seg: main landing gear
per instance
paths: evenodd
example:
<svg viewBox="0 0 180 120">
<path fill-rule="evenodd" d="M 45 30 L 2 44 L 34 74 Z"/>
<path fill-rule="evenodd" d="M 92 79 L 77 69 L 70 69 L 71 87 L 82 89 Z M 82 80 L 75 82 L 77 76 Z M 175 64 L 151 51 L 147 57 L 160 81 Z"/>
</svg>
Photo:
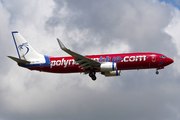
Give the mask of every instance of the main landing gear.
<svg viewBox="0 0 180 120">
<path fill-rule="evenodd" d="M 92 79 L 94 81 L 97 79 L 95 75 L 97 73 L 93 70 L 91 70 L 89 74 L 89 75 Z"/>
</svg>

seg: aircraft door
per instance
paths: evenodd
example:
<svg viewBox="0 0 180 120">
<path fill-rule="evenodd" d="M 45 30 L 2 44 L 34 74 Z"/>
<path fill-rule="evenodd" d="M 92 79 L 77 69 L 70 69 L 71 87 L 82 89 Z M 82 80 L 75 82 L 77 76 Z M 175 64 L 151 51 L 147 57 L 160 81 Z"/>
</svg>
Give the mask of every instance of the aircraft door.
<svg viewBox="0 0 180 120">
<path fill-rule="evenodd" d="M 154 54 L 152 57 L 152 62 L 156 62 L 156 56 Z"/>
</svg>

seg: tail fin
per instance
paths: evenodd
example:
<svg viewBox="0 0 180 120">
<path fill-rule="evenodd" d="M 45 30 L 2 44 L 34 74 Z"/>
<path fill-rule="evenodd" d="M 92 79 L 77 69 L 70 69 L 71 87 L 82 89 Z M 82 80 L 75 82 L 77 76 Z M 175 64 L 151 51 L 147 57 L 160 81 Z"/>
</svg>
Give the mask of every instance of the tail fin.
<svg viewBox="0 0 180 120">
<path fill-rule="evenodd" d="M 35 51 L 31 45 L 21 36 L 21 34 L 16 31 L 12 32 L 12 34 L 14 41 L 17 51 L 19 58 L 20 59 L 28 61 L 44 62 L 44 55 L 42 55 Z"/>
</svg>

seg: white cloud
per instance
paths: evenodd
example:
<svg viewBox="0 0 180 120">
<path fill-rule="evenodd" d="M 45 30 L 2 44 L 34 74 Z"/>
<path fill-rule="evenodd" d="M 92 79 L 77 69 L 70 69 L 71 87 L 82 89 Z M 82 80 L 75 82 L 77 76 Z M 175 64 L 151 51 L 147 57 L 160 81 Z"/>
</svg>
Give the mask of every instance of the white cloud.
<svg viewBox="0 0 180 120">
<path fill-rule="evenodd" d="M 174 67 L 175 71 L 178 71 L 177 75 L 178 74 L 180 73 L 180 68 L 179 70 L 180 66 L 180 33 L 179 35 L 180 27 L 180 12 L 179 10 L 175 8 L 173 12 L 172 11 L 173 17 L 173 18 L 169 25 L 165 28 L 165 32 L 168 34 L 173 38 L 171 39 L 175 46 L 175 49 L 177 50 L 177 54 L 178 55 L 174 56 L 175 64 L 174 62 Z"/>
<path fill-rule="evenodd" d="M 0 114 L 1 118 L 9 120 L 14 119 L 74 119 L 125 119 L 131 119 L 136 120 L 140 119 L 153 120 L 161 119 L 163 120 L 167 118 L 175 120 L 180 118 L 171 114 L 178 115 L 179 111 L 179 96 L 179 92 L 178 81 L 179 75 L 175 76 L 172 75 L 173 71 L 171 67 L 162 71 L 162 75 L 156 76 L 153 71 L 149 70 L 144 72 L 128 71 L 122 71 L 121 77 L 115 77 L 107 78 L 101 75 L 97 75 L 98 79 L 95 83 L 90 79 L 88 75 L 74 74 L 56 74 L 33 71 L 26 70 L 17 66 L 13 61 L 5 57 L 7 54 L 16 56 L 16 52 L 10 32 L 17 29 L 39 53 L 55 56 L 68 56 L 65 52 L 61 51 L 56 41 L 57 36 L 61 39 L 67 47 L 81 54 L 94 54 L 132 52 L 137 51 L 164 51 L 167 53 L 173 53 L 172 56 L 175 56 L 174 49 L 167 49 L 175 44 L 179 52 L 178 33 L 174 34 L 175 26 L 173 20 L 169 25 L 171 18 L 169 6 L 162 5 L 158 1 L 154 2 L 141 0 L 135 1 L 127 0 L 113 1 L 83 1 L 79 2 L 69 1 L 33 0 L 29 1 L 18 0 L 14 1 L 9 0 L 5 0 L 0 5 L 0 15 L 3 16 L 0 22 L 0 36 L 2 44 L 0 48 L 3 61 L 0 65 L 0 80 Z M 168 26 L 166 30 L 169 30 L 168 34 L 178 37 L 173 37 L 174 44 L 171 44 L 170 37 L 160 30 L 168 25 L 173 26 L 172 29 Z M 173 17 L 179 21 L 179 11 L 175 11 L 178 12 Z M 165 44 L 165 40 L 170 44 Z M 167 99 L 170 97 L 175 99 Z M 173 107 L 177 105 L 177 109 Z"/>
<path fill-rule="evenodd" d="M 1 18 L 0 23 L 0 35 L 1 45 L 0 50 L 1 52 L 0 57 L 2 58 L 2 62 L 0 64 L 1 67 L 4 63 L 5 60 L 6 62 L 5 56 L 6 58 L 6 54 L 10 53 L 9 51 L 10 47 L 6 47 L 10 45 L 10 43 L 11 42 L 7 41 L 10 37 L 7 37 L 10 35 L 9 30 L 9 22 L 10 14 L 4 7 L 0 2 L 0 14 Z M 3 71 L 3 69 L 0 69 L 0 74 L 3 74 L 5 70 L 6 73 L 7 71 L 5 67 Z M 6 66 L 9 67 L 9 65 Z"/>
</svg>

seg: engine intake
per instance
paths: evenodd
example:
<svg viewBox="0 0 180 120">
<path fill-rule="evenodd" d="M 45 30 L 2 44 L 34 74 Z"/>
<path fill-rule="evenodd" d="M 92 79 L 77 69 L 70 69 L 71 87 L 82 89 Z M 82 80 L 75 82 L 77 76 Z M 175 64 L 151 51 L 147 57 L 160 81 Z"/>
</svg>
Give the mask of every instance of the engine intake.
<svg viewBox="0 0 180 120">
<path fill-rule="evenodd" d="M 102 64 L 101 62 L 100 69 L 102 71 L 112 71 L 117 70 L 117 64 L 113 62 L 103 62 Z"/>
</svg>

